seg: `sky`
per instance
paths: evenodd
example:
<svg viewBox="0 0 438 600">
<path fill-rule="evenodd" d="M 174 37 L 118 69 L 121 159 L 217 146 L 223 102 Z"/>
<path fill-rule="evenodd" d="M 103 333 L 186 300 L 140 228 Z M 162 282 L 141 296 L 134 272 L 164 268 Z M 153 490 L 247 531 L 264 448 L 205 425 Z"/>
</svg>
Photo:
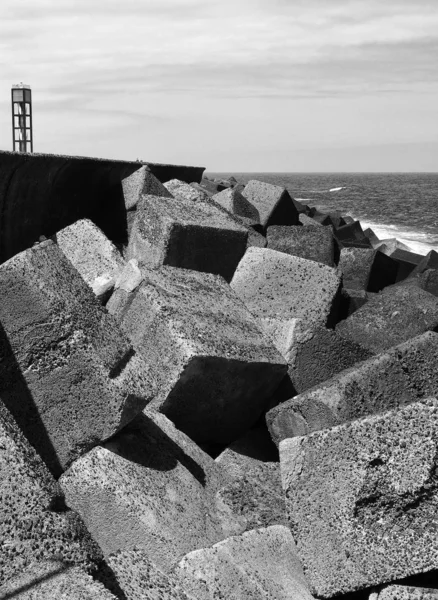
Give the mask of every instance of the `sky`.
<svg viewBox="0 0 438 600">
<path fill-rule="evenodd" d="M 42 152 L 205 166 L 209 172 L 398 171 L 438 171 L 438 0 L 117 0 L 0 0 L 0 150 L 11 150 L 10 87 L 22 81 L 33 88 L 34 152 Z"/>
</svg>

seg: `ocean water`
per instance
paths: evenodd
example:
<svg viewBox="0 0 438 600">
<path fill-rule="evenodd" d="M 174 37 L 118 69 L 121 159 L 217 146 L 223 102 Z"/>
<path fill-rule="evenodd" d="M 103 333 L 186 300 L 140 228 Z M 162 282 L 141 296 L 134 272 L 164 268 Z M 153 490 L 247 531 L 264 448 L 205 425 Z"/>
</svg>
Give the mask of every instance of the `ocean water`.
<svg viewBox="0 0 438 600">
<path fill-rule="evenodd" d="M 380 239 L 396 238 L 411 248 L 411 250 L 420 254 L 426 254 L 432 249 L 438 251 L 438 173 L 246 173 L 205 173 L 210 177 L 228 177 L 232 175 L 241 183 L 247 183 L 251 178 L 286 187 L 293 197 L 311 205 L 322 205 L 333 210 L 339 210 L 344 214 L 360 220 L 363 228 L 371 227 Z"/>
</svg>

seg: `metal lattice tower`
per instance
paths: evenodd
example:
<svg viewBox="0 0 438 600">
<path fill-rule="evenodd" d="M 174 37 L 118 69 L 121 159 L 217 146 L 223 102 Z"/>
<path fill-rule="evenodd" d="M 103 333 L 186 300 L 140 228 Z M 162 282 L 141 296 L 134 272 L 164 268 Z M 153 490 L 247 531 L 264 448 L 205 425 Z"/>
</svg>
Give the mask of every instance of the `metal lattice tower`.
<svg viewBox="0 0 438 600">
<path fill-rule="evenodd" d="M 32 96 L 30 86 L 21 83 L 12 86 L 11 92 L 12 108 L 12 123 L 13 145 L 13 150 L 20 152 L 33 152 L 33 139 L 32 116 Z"/>
</svg>

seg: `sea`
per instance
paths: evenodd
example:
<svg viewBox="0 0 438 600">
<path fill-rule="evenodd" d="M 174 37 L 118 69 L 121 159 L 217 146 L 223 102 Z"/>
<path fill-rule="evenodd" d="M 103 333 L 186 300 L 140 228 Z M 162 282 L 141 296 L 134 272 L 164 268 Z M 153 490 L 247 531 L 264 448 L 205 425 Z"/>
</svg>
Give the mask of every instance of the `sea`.
<svg viewBox="0 0 438 600">
<path fill-rule="evenodd" d="M 208 177 L 226 178 L 232 175 L 241 183 L 246 184 L 249 180 L 254 179 L 285 187 L 293 197 L 311 206 L 322 205 L 328 209 L 337 210 L 360 221 L 363 229 L 370 227 L 380 239 L 396 238 L 407 246 L 414 252 L 425 255 L 432 249 L 438 251 L 438 173 L 231 173 L 207 173 Z"/>
</svg>

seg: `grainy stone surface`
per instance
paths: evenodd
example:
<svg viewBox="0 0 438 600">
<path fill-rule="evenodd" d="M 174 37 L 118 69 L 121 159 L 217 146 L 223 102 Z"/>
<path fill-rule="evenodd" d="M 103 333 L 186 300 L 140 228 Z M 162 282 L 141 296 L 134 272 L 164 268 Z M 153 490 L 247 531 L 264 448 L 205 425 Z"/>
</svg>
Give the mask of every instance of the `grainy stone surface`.
<svg viewBox="0 0 438 600">
<path fill-rule="evenodd" d="M 360 248 L 353 247 L 351 248 L 342 248 L 340 256 L 339 267 L 343 273 L 343 280 L 345 287 L 349 289 L 364 290 L 370 291 L 375 293 L 387 286 L 395 283 L 397 277 L 398 267 L 397 263 L 389 257 L 374 249 Z"/>
<path fill-rule="evenodd" d="M 0 587 L 0 600 L 117 600 L 115 596 L 106 589 L 102 584 L 95 581 L 87 573 L 76 567 L 71 567 L 57 560 L 49 561 L 36 562 L 30 566 Z"/>
<path fill-rule="evenodd" d="M 131 210 L 135 209 L 140 199 L 142 194 L 147 194 L 162 197 L 172 197 L 169 191 L 164 186 L 153 174 L 147 166 L 141 166 L 138 170 L 122 180 L 122 187 L 126 210 Z"/>
<path fill-rule="evenodd" d="M 268 411 L 266 418 L 273 440 L 278 444 L 282 439 L 308 434 L 313 431 L 330 427 L 374 413 L 379 413 L 406 404 L 414 402 L 426 396 L 438 394 L 438 377 L 435 366 L 438 361 L 438 334 L 429 332 L 402 344 L 382 354 L 371 358 L 343 371 L 334 377 Z"/>
<path fill-rule="evenodd" d="M 182 200 L 197 201 L 201 201 L 208 200 L 209 197 L 206 191 L 204 191 L 198 188 L 196 189 L 189 184 L 186 183 L 177 179 L 173 179 L 165 183 L 164 186 L 171 195 L 175 198 Z M 155 195 L 154 193 L 148 192 L 151 195 Z"/>
<path fill-rule="evenodd" d="M 181 560 L 176 571 L 183 581 L 197 580 L 205 584 L 213 598 L 229 598 L 235 600 L 311 600 L 311 595 L 304 577 L 301 565 L 297 557 L 294 541 L 288 528 L 280 525 L 253 530 L 239 536 L 235 536 L 216 544 L 211 548 L 206 548 L 192 552 Z"/>
<path fill-rule="evenodd" d="M 284 440 L 280 445 L 281 471 L 291 529 L 311 592 L 321 598 L 328 598 L 434 569 L 438 567 L 438 539 L 436 533 L 436 516 L 438 505 L 437 457 L 438 453 L 438 399 L 428 399 L 380 415 L 362 419 L 302 437 Z"/>
<path fill-rule="evenodd" d="M 330 227 L 325 227 L 308 229 L 304 227 L 294 226 L 270 226 L 267 231 L 267 248 L 303 258 L 316 261 L 334 267 L 334 246 L 333 229 Z"/>
<path fill-rule="evenodd" d="M 248 234 L 246 229 L 220 207 L 211 202 L 201 200 L 195 201 L 184 197 L 172 198 L 160 198 L 153 196 L 143 196 L 138 208 L 132 227 L 127 252 L 127 259 L 137 259 L 139 263 L 152 268 L 165 265 L 219 274 L 229 281 L 232 276 L 239 261 L 245 252 Z M 188 186 L 195 193 L 194 189 Z"/>
<path fill-rule="evenodd" d="M 132 341 L 134 347 L 144 358 L 156 381 L 157 394 L 152 403 L 158 409 L 165 414 L 183 431 L 198 442 L 228 443 L 238 437 L 258 419 L 286 371 L 285 360 L 263 335 L 255 319 L 222 278 L 213 275 L 182 269 L 164 267 L 160 269 L 142 271 L 144 279 L 141 285 L 130 294 L 120 288 L 115 291 L 107 306 L 109 311 L 120 319 L 121 325 Z"/>
<path fill-rule="evenodd" d="M 296 225 L 298 222 L 298 212 L 289 194 L 285 188 L 255 180 L 251 180 L 247 184 L 241 194 L 255 207 L 259 214 L 260 224 L 265 228 L 271 225 Z"/>
<path fill-rule="evenodd" d="M 169 422 L 164 415 L 149 412 L 139 417 L 102 447 L 97 447 L 76 461 L 59 480 L 68 504 L 81 515 L 89 531 L 107 556 L 119 550 L 143 549 L 158 568 L 168 571 L 186 552 L 209 545 L 245 529 L 246 521 L 241 517 L 234 515 L 220 498 L 218 492 L 228 481 L 227 475 L 215 462 Z"/>
<path fill-rule="evenodd" d="M 37 560 L 56 558 L 84 567 L 90 573 L 97 573 L 102 566 L 103 558 L 101 551 L 92 539 L 77 514 L 66 509 L 61 490 L 37 454 L 27 441 L 2 403 L 0 404 L 0 586 Z"/>
<path fill-rule="evenodd" d="M 311 328 L 318 324 L 327 325 L 335 322 L 340 296 L 341 277 L 335 269 L 319 263 L 273 250 L 252 247 L 248 249 L 239 264 L 230 285 L 253 314 L 260 319 L 273 318 L 286 320 L 297 318 L 302 318 L 307 327 Z"/>
<path fill-rule="evenodd" d="M 0 307 L 0 355 L 2 359 L 2 378 L 0 382 L 0 398 L 6 405 L 30 441 L 56 476 L 78 456 L 100 441 L 109 437 L 141 411 L 155 392 L 143 363 L 113 317 L 99 304 L 93 293 L 56 244 L 46 241 L 16 256 L 0 266 L 0 293 L 2 300 Z"/>
<path fill-rule="evenodd" d="M 369 600 L 438 600 L 438 590 L 433 588 L 420 587 L 416 587 L 408 585 L 401 585 L 393 584 L 384 587 L 377 591 L 372 592 L 369 596 Z"/>
<path fill-rule="evenodd" d="M 250 220 L 255 223 L 259 223 L 260 219 L 258 211 L 241 193 L 231 188 L 230 189 L 226 189 L 212 197 L 213 200 L 233 215 L 243 217 Z"/>
<path fill-rule="evenodd" d="M 438 253 L 432 249 L 427 255 L 423 257 L 412 272 L 412 277 L 423 272 L 428 269 L 438 269 Z"/>
<path fill-rule="evenodd" d="M 323 226 L 322 224 L 317 221 L 313 218 L 305 214 L 299 214 L 299 222 L 300 222 L 302 226 L 309 227 L 313 227 L 322 228 Z"/>
<path fill-rule="evenodd" d="M 102 277 L 108 276 L 114 283 L 120 270 L 124 267 L 125 262 L 117 248 L 94 223 L 87 219 L 82 219 L 62 230 L 56 234 L 55 241 L 68 259 L 78 271 L 84 280 L 93 290 L 95 294 L 101 289 L 100 284 Z"/>
<path fill-rule="evenodd" d="M 159 570 L 150 559 L 146 551 L 139 549 L 121 550 L 109 556 L 107 560 L 113 571 L 127 600 L 212 600 L 206 589 L 204 590 L 202 585 L 193 585 L 196 596 L 187 593 L 181 586 L 181 582 L 177 576 L 170 573 L 165 573 Z"/>
<path fill-rule="evenodd" d="M 375 353 L 378 353 L 427 331 L 433 331 L 438 325 L 438 299 L 420 288 L 408 286 L 391 286 L 369 299 L 367 303 L 337 325 L 335 330 L 346 339 L 355 342 Z"/>
</svg>

